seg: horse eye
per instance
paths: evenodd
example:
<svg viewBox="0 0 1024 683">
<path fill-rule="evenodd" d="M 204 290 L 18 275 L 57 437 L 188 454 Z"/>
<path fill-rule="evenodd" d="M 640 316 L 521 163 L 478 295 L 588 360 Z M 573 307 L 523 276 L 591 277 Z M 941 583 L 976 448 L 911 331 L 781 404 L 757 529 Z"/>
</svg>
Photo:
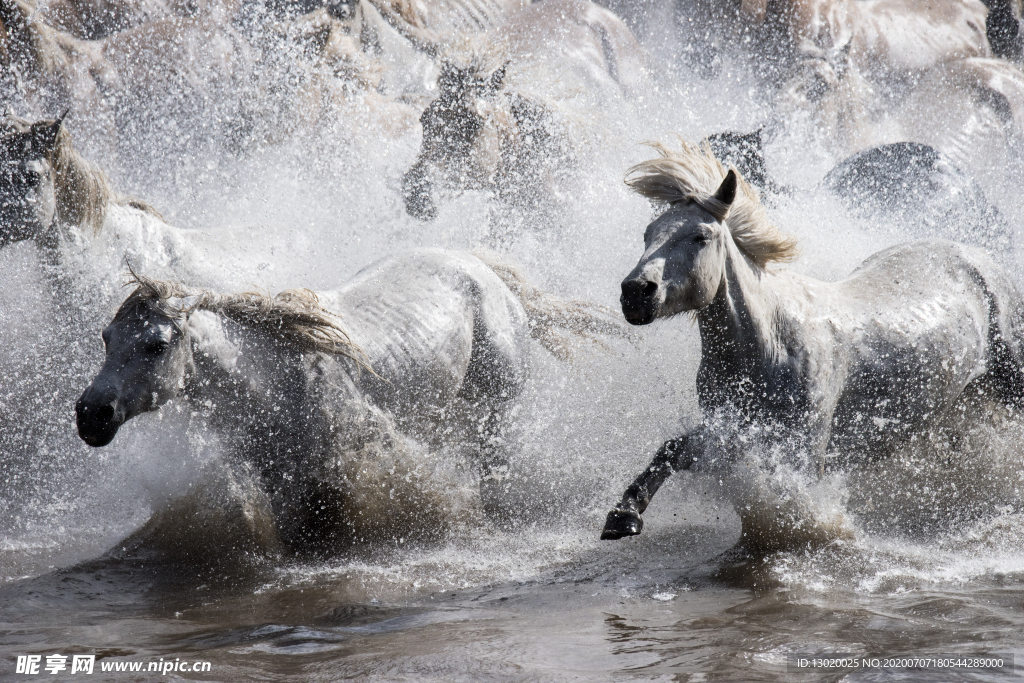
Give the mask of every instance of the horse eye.
<svg viewBox="0 0 1024 683">
<path fill-rule="evenodd" d="M 156 355 L 165 352 L 169 347 L 168 342 L 161 340 L 157 341 L 154 341 L 147 344 L 145 350 L 149 354 Z"/>
<path fill-rule="evenodd" d="M 708 242 L 708 238 L 702 234 L 694 236 L 693 240 L 696 244 L 701 245 L 706 245 Z"/>
<path fill-rule="evenodd" d="M 42 175 L 34 170 L 26 170 L 23 174 L 23 178 L 26 185 L 34 186 L 39 184 L 42 179 Z"/>
</svg>

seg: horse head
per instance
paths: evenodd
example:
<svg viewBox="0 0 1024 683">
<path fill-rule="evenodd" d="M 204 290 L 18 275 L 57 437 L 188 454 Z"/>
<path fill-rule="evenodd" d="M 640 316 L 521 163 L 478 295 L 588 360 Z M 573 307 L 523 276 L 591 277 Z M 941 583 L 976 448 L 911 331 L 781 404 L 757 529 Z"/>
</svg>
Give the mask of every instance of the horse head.
<svg viewBox="0 0 1024 683">
<path fill-rule="evenodd" d="M 100 371 L 76 403 L 77 426 L 80 437 L 91 446 L 102 447 L 112 441 L 121 425 L 136 416 L 157 409 L 182 393 L 195 368 L 188 336 L 188 320 L 194 305 L 190 297 L 159 299 L 143 285 L 123 303 L 111 323 L 101 332 L 106 352 L 105 361 Z"/>
<path fill-rule="evenodd" d="M 769 219 L 756 191 L 734 168 L 726 170 L 707 144 L 697 146 L 680 139 L 681 148 L 675 151 L 659 143 L 650 143 L 660 156 L 636 165 L 628 172 L 626 182 L 635 192 L 654 200 L 668 203 L 669 208 L 648 226 L 645 233 L 645 251 L 637 265 L 622 283 L 621 303 L 625 317 L 630 324 L 641 325 L 685 311 L 698 311 L 708 306 L 720 292 L 729 260 L 743 259 L 752 267 L 763 271 L 771 262 L 793 261 L 799 254 L 796 239 L 779 232 Z"/>
<path fill-rule="evenodd" d="M 9 114 L 0 125 L 0 247 L 11 243 L 34 238 L 46 233 L 54 222 L 57 206 L 53 157 L 63 125 L 64 115 L 57 119 L 31 124 Z"/>
<path fill-rule="evenodd" d="M 636 266 L 622 283 L 621 305 L 627 322 L 636 325 L 647 324 L 658 318 L 703 308 L 712 302 L 724 277 L 727 240 L 731 239 L 725 221 L 737 193 L 737 175 L 730 169 L 713 196 L 703 199 L 692 197 L 678 201 L 648 226 L 644 235 L 645 252 Z"/>
<path fill-rule="evenodd" d="M 805 39 L 800 44 L 798 50 L 801 56 L 796 65 L 795 74 L 783 88 L 784 97 L 805 106 L 820 102 L 828 93 L 837 89 L 853 68 L 850 56 L 852 41 L 839 48 L 824 49 Z"/>
<path fill-rule="evenodd" d="M 504 84 L 507 63 L 490 73 L 483 72 L 475 66 L 464 67 L 446 60 L 438 80 L 439 94 L 421 115 L 422 143 L 415 163 L 403 178 L 403 195 L 407 212 L 418 219 L 429 220 L 435 217 L 437 208 L 435 194 L 440 191 L 458 192 L 487 186 L 500 166 L 502 123 L 507 123 L 509 114 L 498 100 Z"/>
</svg>

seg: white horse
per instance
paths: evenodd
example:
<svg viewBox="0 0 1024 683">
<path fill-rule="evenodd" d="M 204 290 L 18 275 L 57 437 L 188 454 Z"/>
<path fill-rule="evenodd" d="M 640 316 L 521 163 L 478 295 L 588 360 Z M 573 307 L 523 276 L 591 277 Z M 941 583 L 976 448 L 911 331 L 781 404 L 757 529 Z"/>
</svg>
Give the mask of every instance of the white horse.
<svg viewBox="0 0 1024 683">
<path fill-rule="evenodd" d="M 556 353 L 565 351 L 561 330 L 575 335 L 618 331 L 617 324 L 590 313 L 584 305 L 557 301 L 528 285 L 512 266 L 460 252 L 423 248 L 371 264 L 337 290 L 317 293 L 295 289 L 273 297 L 257 294 L 222 295 L 138 277 L 139 288 L 125 301 L 104 333 L 106 363 L 76 405 L 79 435 L 92 446 L 107 445 L 124 422 L 182 396 L 195 410 L 209 413 L 212 426 L 225 433 L 236 458 L 255 467 L 271 503 L 281 536 L 292 550 L 324 552 L 343 547 L 355 538 L 428 534 L 444 523 L 450 489 L 426 495 L 418 486 L 422 461 L 394 460 L 387 425 L 392 419 L 402 431 L 430 441 L 474 443 L 484 508 L 500 522 L 506 520 L 502 478 L 507 468 L 502 426 L 527 377 L 531 334 Z"/>
<path fill-rule="evenodd" d="M 925 3 L 908 0 L 696 0 L 677 0 L 677 23 L 680 32 L 681 56 L 706 78 L 715 74 L 722 64 L 718 53 L 730 50 L 747 61 L 760 80 L 774 84 L 784 83 L 792 74 L 792 70 L 809 50 L 824 52 L 848 50 L 855 66 L 882 88 L 903 86 L 934 66 L 953 59 L 991 56 L 990 44 L 986 38 L 986 6 L 978 0 L 937 0 Z"/>
<path fill-rule="evenodd" d="M 1018 157 L 1024 141 L 1024 69 L 1005 60 L 986 58 L 953 59 L 916 74 L 909 83 L 899 82 L 889 93 L 859 67 L 848 50 L 822 51 L 810 46 L 791 79 L 777 93 L 774 103 L 774 125 L 793 135 L 794 125 L 837 157 L 846 157 L 874 146 L 899 142 L 924 143 L 949 156 L 960 168 L 971 173 L 989 191 L 1005 177 L 1005 168 Z"/>
<path fill-rule="evenodd" d="M 168 150 L 191 152 L 233 128 L 237 110 L 237 94 L 245 92 L 259 56 L 244 35 L 228 23 L 217 23 L 212 17 L 200 19 L 173 18 L 150 22 L 99 40 L 80 40 L 47 26 L 23 0 L 0 0 L 0 18 L 12 69 L 21 92 L 35 112 L 48 115 L 71 109 L 76 112 L 75 131 L 100 149 L 137 164 L 162 154 L 160 171 L 166 172 Z"/>
<path fill-rule="evenodd" d="M 688 311 L 695 316 L 701 337 L 702 353 L 696 388 L 705 422 L 690 433 L 667 442 L 609 515 L 601 538 L 616 539 L 642 531 L 642 513 L 666 477 L 681 468 L 716 472 L 731 493 L 743 525 L 743 542 L 751 551 L 764 552 L 824 542 L 849 532 L 840 516 L 817 517 L 805 498 L 770 486 L 759 474 L 751 451 L 786 445 L 783 463 L 813 474 L 857 456 L 867 458 L 883 455 L 920 434 L 939 427 L 963 397 L 984 391 L 1004 403 L 1019 405 L 1024 401 L 1024 301 L 1009 275 L 980 250 L 939 239 L 907 243 L 878 252 L 842 282 L 827 283 L 767 266 L 796 257 L 796 243 L 770 225 L 755 193 L 733 169 L 727 172 L 709 152 L 684 143 L 678 152 L 656 144 L 660 157 L 635 166 L 628 182 L 640 194 L 669 203 L 667 210 L 646 228 L 644 256 L 622 283 L 622 308 L 627 321 L 637 326 Z"/>
<path fill-rule="evenodd" d="M 920 80 L 894 114 L 903 139 L 929 144 L 947 154 L 956 164 L 976 177 L 987 190 L 1005 183 L 1006 169 L 1018 164 L 1024 147 L 1024 69 L 1005 60 L 976 58 L 953 61 L 938 66 Z"/>
<path fill-rule="evenodd" d="M 170 226 L 147 204 L 116 194 L 103 171 L 77 154 L 61 120 L 32 123 L 10 115 L 0 121 L 0 243 L 6 263 L 22 261 L 38 289 L 29 295 L 38 298 L 40 310 L 35 313 L 5 306 L 3 340 L 10 352 L 0 361 L 0 442 L 6 455 L 32 462 L 40 452 L 73 449 L 75 442 L 66 425 L 66 409 L 75 400 L 75 385 L 88 378 L 90 348 L 81 341 L 91 337 L 123 296 L 121 287 L 125 261 L 162 277 L 184 278 L 208 286 L 224 286 L 234 275 L 246 282 L 253 269 L 242 266 L 242 260 L 200 233 Z"/>
<path fill-rule="evenodd" d="M 912 81 L 939 64 L 958 59 L 992 56 L 986 36 L 986 18 L 988 11 L 980 0 L 938 0 L 924 4 L 913 0 L 784 0 L 775 7 L 788 26 L 790 40 L 794 46 L 813 45 L 823 51 L 847 49 L 854 66 L 882 87 Z M 743 1 L 744 12 L 750 19 L 764 21 L 769 0 Z"/>
</svg>

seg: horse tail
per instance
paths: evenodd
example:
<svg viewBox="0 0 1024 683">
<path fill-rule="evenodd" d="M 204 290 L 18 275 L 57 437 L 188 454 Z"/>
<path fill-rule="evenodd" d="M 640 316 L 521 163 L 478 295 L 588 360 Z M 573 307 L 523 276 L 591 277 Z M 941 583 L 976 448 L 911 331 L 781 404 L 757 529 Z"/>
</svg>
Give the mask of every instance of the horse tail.
<svg viewBox="0 0 1024 683">
<path fill-rule="evenodd" d="M 472 253 L 494 272 L 520 302 L 526 312 L 530 335 L 555 356 L 563 360 L 569 360 L 574 357 L 576 349 L 573 338 L 584 340 L 603 349 L 607 348 L 602 338 L 611 337 L 632 340 L 631 334 L 608 307 L 578 300 L 565 300 L 551 295 L 530 283 L 519 267 L 503 259 L 493 252 L 475 249 Z"/>
</svg>

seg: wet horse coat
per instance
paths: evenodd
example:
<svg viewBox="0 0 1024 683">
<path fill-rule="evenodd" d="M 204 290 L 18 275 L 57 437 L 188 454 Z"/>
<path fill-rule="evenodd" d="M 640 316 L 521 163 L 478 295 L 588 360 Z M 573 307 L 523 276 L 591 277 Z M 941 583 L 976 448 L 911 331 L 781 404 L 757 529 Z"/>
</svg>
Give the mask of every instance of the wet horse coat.
<svg viewBox="0 0 1024 683">
<path fill-rule="evenodd" d="M 821 187 L 837 195 L 852 215 L 869 220 L 871 226 L 890 225 L 902 229 L 905 236 L 946 238 L 985 248 L 998 257 L 1012 252 L 1012 229 L 996 208 L 990 204 L 977 181 L 957 167 L 948 156 L 929 146 L 916 143 L 903 142 L 871 148 L 848 158 L 831 170 L 822 181 Z"/>
<path fill-rule="evenodd" d="M 696 390 L 705 422 L 693 432 L 667 442 L 609 515 L 602 538 L 613 539 L 641 532 L 641 514 L 665 478 L 678 469 L 714 471 L 733 482 L 734 503 L 743 523 L 743 541 L 751 550 L 768 551 L 826 541 L 844 533 L 841 525 L 808 518 L 797 496 L 773 493 L 752 479 L 742 444 L 755 431 L 774 445 L 783 444 L 794 467 L 812 473 L 841 464 L 854 453 L 866 458 L 883 456 L 915 435 L 940 426 L 966 393 L 984 390 L 1010 405 L 1024 400 L 1024 303 L 1010 276 L 980 250 L 945 241 L 931 240 L 898 245 L 873 255 L 846 280 L 830 283 L 767 267 L 771 262 L 795 258 L 795 242 L 779 234 L 767 221 L 755 194 L 733 170 L 727 173 L 715 159 L 684 143 L 681 153 L 658 147 L 663 157 L 637 166 L 630 184 L 645 195 L 674 203 L 646 229 L 644 256 L 622 284 L 622 308 L 628 322 L 639 325 L 687 311 L 695 313 L 702 350 Z"/>
<path fill-rule="evenodd" d="M 296 551 L 330 552 L 356 539 L 395 532 L 394 537 L 441 533 L 449 490 L 426 493 L 418 488 L 423 459 L 401 457 L 400 439 L 390 426 L 428 441 L 475 443 L 475 462 L 482 476 L 481 493 L 485 509 L 500 522 L 506 521 L 502 478 L 506 470 L 502 425 L 527 376 L 531 333 L 542 341 L 552 326 L 579 330 L 587 322 L 578 310 L 552 303 L 538 316 L 537 302 L 523 298 L 523 284 L 506 265 L 458 252 L 423 248 L 371 264 L 339 289 L 327 292 L 289 291 L 276 297 L 254 294 L 222 295 L 144 279 L 104 332 L 106 363 L 76 404 L 79 434 L 91 446 L 107 445 L 126 421 L 180 396 L 195 410 L 208 413 L 211 425 L 225 436 L 235 459 L 255 467 L 285 543 Z"/>
<path fill-rule="evenodd" d="M 939 64 L 956 59 L 991 56 L 986 34 L 987 8 L 978 0 L 941 0 L 925 3 L 908 0 L 784 0 L 780 2 L 765 0 L 743 0 L 740 15 L 742 19 L 758 24 L 764 23 L 768 12 L 774 13 L 785 25 L 791 46 L 805 48 L 812 46 L 823 51 L 848 49 L 855 66 L 879 81 L 894 80 L 902 81 L 919 75 Z"/>
<path fill-rule="evenodd" d="M 33 240 L 39 248 L 59 301 L 70 304 L 65 313 L 79 315 L 83 310 L 104 315 L 120 298 L 120 278 L 126 259 L 134 266 L 164 277 L 184 278 L 205 286 L 224 286 L 226 273 L 238 264 L 237 256 L 208 241 L 204 234 L 171 226 L 147 203 L 122 196 L 112 189 L 106 173 L 77 153 L 62 119 L 31 122 L 9 115 L 0 124 L 0 247 L 26 240 Z"/>
</svg>

